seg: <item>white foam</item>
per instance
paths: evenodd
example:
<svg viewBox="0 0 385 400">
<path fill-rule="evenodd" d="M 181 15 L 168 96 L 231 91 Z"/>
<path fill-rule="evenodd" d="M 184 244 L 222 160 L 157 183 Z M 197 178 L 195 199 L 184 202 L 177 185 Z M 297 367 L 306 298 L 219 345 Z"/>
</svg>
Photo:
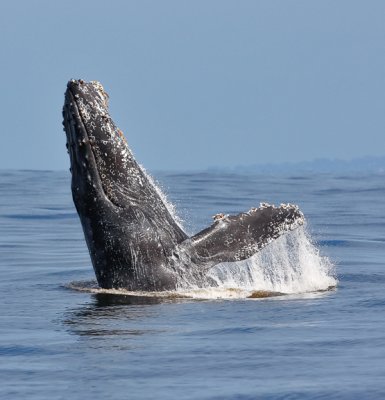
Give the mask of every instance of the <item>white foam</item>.
<svg viewBox="0 0 385 400">
<path fill-rule="evenodd" d="M 319 250 L 313 243 L 304 226 L 293 231 L 286 233 L 249 259 L 235 263 L 226 263 L 218 265 L 211 269 L 208 276 L 215 281 L 219 288 L 234 288 L 249 291 L 265 291 L 278 292 L 287 294 L 302 293 L 324 290 L 336 286 L 337 282 L 335 275 L 334 266 L 328 258 L 320 254 Z"/>
</svg>

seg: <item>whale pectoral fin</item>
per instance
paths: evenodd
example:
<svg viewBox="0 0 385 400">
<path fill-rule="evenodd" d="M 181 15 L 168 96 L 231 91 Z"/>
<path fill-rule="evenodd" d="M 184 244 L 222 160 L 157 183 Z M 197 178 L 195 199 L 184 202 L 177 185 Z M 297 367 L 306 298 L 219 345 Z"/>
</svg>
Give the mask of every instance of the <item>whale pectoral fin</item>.
<svg viewBox="0 0 385 400">
<path fill-rule="evenodd" d="M 296 228 L 304 223 L 304 216 L 297 206 L 288 204 L 277 207 L 269 205 L 261 205 L 261 207 L 252 209 L 248 212 L 232 216 L 216 215 L 214 224 L 198 233 L 186 241 L 186 246 L 191 255 L 191 260 L 200 265 L 205 265 L 207 269 L 221 262 L 231 262 L 243 260 L 249 258 L 273 240 L 277 238 L 286 232 Z"/>
</svg>

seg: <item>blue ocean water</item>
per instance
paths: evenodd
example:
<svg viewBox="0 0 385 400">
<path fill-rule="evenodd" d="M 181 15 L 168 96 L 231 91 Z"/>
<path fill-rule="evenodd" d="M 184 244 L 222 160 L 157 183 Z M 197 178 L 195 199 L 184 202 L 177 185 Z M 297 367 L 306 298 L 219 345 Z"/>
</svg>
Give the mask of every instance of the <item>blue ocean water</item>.
<svg viewBox="0 0 385 400">
<path fill-rule="evenodd" d="M 222 173 L 155 173 L 192 233 L 211 223 L 211 216 L 219 212 L 236 213 L 258 205 L 260 201 L 298 203 L 306 215 L 311 233 L 322 253 L 330 258 L 336 266 L 338 285 L 334 290 L 258 299 L 180 299 L 83 292 L 71 289 L 70 283 L 90 281 L 94 276 L 79 221 L 71 199 L 69 172 L 1 171 L 0 176 L 0 399 L 7 399 L 260 399 L 385 399 L 385 176 L 381 174 L 360 175 L 316 174 L 278 176 Z"/>
</svg>

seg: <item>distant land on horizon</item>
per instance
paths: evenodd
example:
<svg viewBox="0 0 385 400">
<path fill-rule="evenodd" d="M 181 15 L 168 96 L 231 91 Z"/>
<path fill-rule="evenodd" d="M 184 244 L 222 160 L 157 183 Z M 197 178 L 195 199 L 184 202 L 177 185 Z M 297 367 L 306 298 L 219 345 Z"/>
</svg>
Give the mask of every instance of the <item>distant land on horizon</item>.
<svg viewBox="0 0 385 400">
<path fill-rule="evenodd" d="M 151 173 L 173 173 L 177 172 L 196 173 L 219 173 L 223 172 L 228 173 L 261 173 L 266 174 L 271 173 L 275 174 L 292 173 L 378 173 L 380 174 L 385 173 L 385 156 L 367 156 L 346 160 L 338 159 L 318 158 L 313 160 L 296 162 L 268 163 L 258 163 L 246 165 L 224 166 L 214 166 L 198 169 L 164 169 L 160 168 L 148 170 Z M 0 168 L 0 171 L 43 171 L 47 172 L 62 171 L 68 171 L 68 169 L 31 169 L 27 168 L 17 169 Z"/>
<path fill-rule="evenodd" d="M 366 173 L 370 172 L 377 173 L 385 173 L 385 156 L 367 156 L 365 157 L 355 158 L 348 160 L 320 158 L 309 161 L 295 162 L 273 163 L 267 163 L 244 165 L 239 165 L 232 167 L 211 167 L 206 170 L 210 172 L 220 172 L 222 171 L 240 173 L 253 173 L 257 172 L 264 173 L 324 173 L 339 172 L 343 173 L 352 172 L 358 173 L 362 172 Z"/>
</svg>

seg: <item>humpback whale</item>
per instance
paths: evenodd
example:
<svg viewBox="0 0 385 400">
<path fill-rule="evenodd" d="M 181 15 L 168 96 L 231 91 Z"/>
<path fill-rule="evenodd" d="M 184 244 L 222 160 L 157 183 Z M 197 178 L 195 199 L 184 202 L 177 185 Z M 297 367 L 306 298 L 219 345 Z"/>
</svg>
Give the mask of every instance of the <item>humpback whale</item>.
<svg viewBox="0 0 385 400">
<path fill-rule="evenodd" d="M 109 97 L 100 83 L 95 81 L 86 82 L 80 79 L 68 81 L 63 110 L 63 123 L 67 139 L 67 147 L 70 158 L 72 178 L 71 185 L 73 199 L 79 216 L 97 280 L 101 288 L 124 288 L 130 290 L 158 291 L 176 289 L 186 282 L 201 287 L 207 285 L 206 273 L 214 266 L 221 263 L 245 260 L 280 236 L 304 223 L 304 217 L 297 205 L 283 204 L 277 207 L 265 203 L 237 215 L 217 214 L 211 226 L 190 237 L 184 231 L 174 218 L 156 185 L 135 159 L 122 132 L 111 119 L 108 106 Z"/>
</svg>

